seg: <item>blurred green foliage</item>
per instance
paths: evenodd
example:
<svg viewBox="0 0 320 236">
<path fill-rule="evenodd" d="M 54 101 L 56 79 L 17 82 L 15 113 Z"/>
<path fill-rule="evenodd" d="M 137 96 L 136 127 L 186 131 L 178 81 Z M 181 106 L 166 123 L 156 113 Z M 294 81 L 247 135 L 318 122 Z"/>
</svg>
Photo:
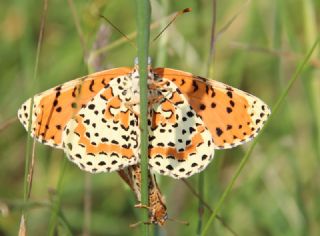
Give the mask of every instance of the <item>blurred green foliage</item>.
<svg viewBox="0 0 320 236">
<path fill-rule="evenodd" d="M 320 95 L 320 61 L 319 47 L 306 70 L 290 92 L 285 104 L 266 130 L 230 195 L 225 202 L 220 215 L 238 235 L 320 235 Z M 0 235 L 17 235 L 23 203 L 24 160 L 27 134 L 18 121 L 10 122 L 22 102 L 35 93 L 88 73 L 88 67 L 85 61 L 80 39 L 67 1 L 49 1 L 44 38 L 41 50 L 37 80 L 32 80 L 43 5 L 38 1 L 0 1 L 0 67 L 1 71 L 0 92 Z M 310 0 L 248 1 L 217 1 L 216 29 L 222 29 L 238 11 L 242 11 L 232 23 L 216 40 L 214 61 L 211 68 L 211 78 L 235 86 L 258 96 L 272 106 L 289 80 L 301 59 L 319 35 L 320 0 Z M 134 209 L 134 196 L 115 173 L 87 176 L 71 163 L 67 162 L 62 185 L 59 190 L 61 198 L 61 212 L 73 235 L 81 235 L 85 224 L 84 208 L 85 178 L 89 178 L 91 199 L 91 218 L 90 229 L 91 235 L 140 235 L 140 228 L 130 229 L 128 225 L 138 220 L 139 209 Z M 212 11 L 210 0 L 192 1 L 152 1 L 152 21 L 168 22 L 167 14 L 192 6 L 193 11 L 181 17 L 155 42 L 151 44 L 151 55 L 154 60 L 154 67 L 172 67 L 205 76 L 209 54 Z M 27 213 L 27 228 L 30 235 L 47 235 L 58 180 L 64 158 L 61 151 L 37 144 L 33 186 Z M 100 25 L 106 23 L 97 16 L 102 13 L 127 35 L 136 30 L 134 1 L 77 0 L 74 4 L 84 36 L 85 45 L 91 53 Z M 189 227 L 170 221 L 161 229 L 150 228 L 154 235 L 195 235 L 198 221 L 198 199 L 191 193 L 183 182 L 165 177 L 159 177 L 160 187 L 165 197 L 170 217 L 190 221 Z M 204 191 L 205 199 L 210 206 L 214 206 L 234 173 L 247 146 L 246 145 L 232 150 L 217 151 L 217 157 L 206 170 Z M 100 63 L 109 68 L 132 65 L 137 50 L 127 42 L 103 52 L 104 58 Z M 219 221 L 215 221 L 210 230 L 210 235 L 232 235 Z M 118 41 L 122 36 L 107 24 L 106 44 Z M 59 217 L 58 235 L 66 235 L 67 229 Z M 188 179 L 196 189 L 198 175 Z M 159 32 L 160 27 L 152 31 L 153 37 Z M 204 212 L 204 223 L 210 212 Z"/>
</svg>

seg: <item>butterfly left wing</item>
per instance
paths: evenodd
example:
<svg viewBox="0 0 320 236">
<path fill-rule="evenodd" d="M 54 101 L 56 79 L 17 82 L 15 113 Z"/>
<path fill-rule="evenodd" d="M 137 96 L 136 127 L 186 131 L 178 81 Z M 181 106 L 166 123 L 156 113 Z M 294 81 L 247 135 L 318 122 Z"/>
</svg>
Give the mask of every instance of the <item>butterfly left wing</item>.
<svg viewBox="0 0 320 236">
<path fill-rule="evenodd" d="M 38 94 L 34 96 L 34 101 L 31 128 L 31 135 L 44 144 L 58 148 L 62 148 L 61 138 L 62 132 L 66 124 L 71 118 L 74 115 L 82 108 L 102 89 L 108 84 L 111 79 L 116 78 L 122 75 L 129 74 L 132 70 L 131 68 L 123 67 L 99 72 L 77 79 L 65 83 L 54 88 Z M 24 102 L 18 111 L 18 118 L 27 131 L 29 122 L 30 113 L 31 98 Z"/>
<path fill-rule="evenodd" d="M 154 70 L 156 77 L 168 79 L 176 84 L 176 85 L 186 97 L 191 106 L 201 118 L 206 126 L 211 132 L 216 149 L 222 149 L 234 147 L 249 141 L 255 137 L 261 129 L 270 114 L 270 110 L 266 104 L 258 98 L 252 95 L 222 83 L 212 80 L 208 80 L 204 78 L 182 71 L 166 68 L 158 68 Z"/>
<path fill-rule="evenodd" d="M 164 79 L 163 81 L 157 80 L 162 85 L 156 90 L 160 93 L 157 97 L 160 101 L 151 103 L 149 113 L 149 165 L 151 169 L 163 175 L 168 175 L 174 178 L 186 178 L 203 170 L 210 162 L 213 158 L 214 152 L 214 146 L 211 135 L 201 119 L 191 107 L 176 85 L 170 81 Z"/>
<path fill-rule="evenodd" d="M 136 115 L 125 105 L 125 101 L 131 101 L 131 93 L 127 92 L 126 88 L 129 79 L 125 76 L 121 76 L 110 81 L 108 85 L 104 88 L 83 108 L 71 119 L 67 122 L 62 135 L 62 146 L 69 159 L 76 164 L 82 169 L 91 173 L 108 172 L 120 170 L 127 166 L 135 164 L 140 160 L 139 155 L 139 136 L 140 132 Z"/>
</svg>

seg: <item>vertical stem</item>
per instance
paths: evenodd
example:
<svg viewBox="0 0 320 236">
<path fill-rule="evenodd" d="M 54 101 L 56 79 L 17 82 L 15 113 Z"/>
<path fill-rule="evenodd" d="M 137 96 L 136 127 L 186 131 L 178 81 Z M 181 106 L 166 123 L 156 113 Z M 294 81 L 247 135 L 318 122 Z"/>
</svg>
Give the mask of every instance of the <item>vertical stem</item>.
<svg viewBox="0 0 320 236">
<path fill-rule="evenodd" d="M 24 176 L 24 206 L 22 212 L 20 224 L 19 235 L 27 234 L 26 221 L 27 221 L 26 214 L 26 206 L 28 201 L 30 197 L 32 185 L 33 171 L 35 155 L 35 139 L 31 138 L 31 128 L 33 120 L 32 121 L 33 107 L 34 99 L 32 96 L 31 103 L 29 113 L 30 114 L 28 124 L 28 135 L 26 147 L 25 163 Z M 43 39 L 47 15 L 48 5 L 48 0 L 43 0 L 43 6 L 41 20 L 39 35 L 38 36 L 37 49 L 34 68 L 33 73 L 33 84 L 37 80 L 38 74 L 38 69 L 40 57 L 42 42 L 43 44 Z M 32 139 L 34 144 L 31 146 Z M 31 165 L 30 163 L 31 160 Z"/>
<path fill-rule="evenodd" d="M 84 216 L 83 229 L 82 236 L 89 236 L 91 235 L 90 230 L 91 222 L 91 218 L 92 200 L 92 186 L 91 177 L 89 173 L 85 173 L 84 182 L 85 180 L 84 187 L 85 185 L 84 194 Z"/>
<path fill-rule="evenodd" d="M 202 172 L 199 174 L 198 181 L 198 191 L 199 195 L 198 204 L 198 220 L 197 231 L 197 235 L 201 235 L 203 223 L 204 205 L 202 201 L 203 201 L 204 197 L 204 172 Z"/>
<path fill-rule="evenodd" d="M 29 191 L 30 193 L 31 189 L 30 181 L 32 177 L 33 176 L 28 176 L 30 169 L 30 156 L 31 140 L 32 140 L 31 136 L 32 116 L 30 115 L 30 117 L 28 127 L 27 149 L 26 154 L 25 170 L 24 183 L 24 198 L 25 204 L 28 199 Z M 43 9 L 41 18 L 41 22 L 39 34 L 38 38 L 37 49 L 34 68 L 33 75 L 33 81 L 34 83 L 37 79 L 38 73 L 38 68 L 40 57 L 41 49 L 41 45 L 42 45 L 45 26 L 47 13 L 48 4 L 48 0 L 44 0 L 43 3 Z M 34 114 L 33 113 L 33 105 L 34 101 L 32 96 L 29 114 Z M 34 146 L 33 144 L 33 148 L 34 150 Z"/>
<path fill-rule="evenodd" d="M 60 172 L 58 181 L 56 191 L 53 196 L 52 207 L 50 220 L 49 224 L 48 235 L 50 236 L 54 236 L 56 233 L 56 227 L 58 223 L 59 214 L 61 207 L 61 194 L 64 176 L 67 162 L 67 158 L 63 158 L 62 162 L 61 163 L 61 169 L 60 167 L 61 172 Z"/>
<path fill-rule="evenodd" d="M 167 48 L 168 34 L 162 34 L 160 38 L 159 37 L 158 45 L 156 63 L 154 64 L 163 66 L 166 64 L 167 56 Z M 169 9 L 170 5 L 168 0 L 160 0 L 160 2 L 162 9 L 162 17 L 167 16 L 169 13 Z M 162 20 L 160 24 L 160 28 L 163 29 L 167 26 L 167 24 L 166 22 Z"/>
<path fill-rule="evenodd" d="M 148 126 L 147 122 L 148 100 L 148 90 L 147 86 L 148 70 L 148 51 L 149 47 L 150 27 L 150 22 L 151 8 L 149 0 L 136 0 L 137 28 L 137 33 L 138 59 L 139 63 L 140 85 L 140 114 L 141 144 L 140 148 L 141 162 L 141 203 L 144 205 L 148 205 Z M 147 209 L 143 210 L 142 219 L 144 222 L 148 221 L 148 213 Z M 148 235 L 148 227 L 143 225 L 143 235 Z"/>
<path fill-rule="evenodd" d="M 210 43 L 210 48 L 208 60 L 207 65 L 207 76 L 210 76 L 210 72 L 211 64 L 212 66 L 214 60 L 215 44 L 215 32 L 216 24 L 217 0 L 212 0 L 212 19 Z"/>
</svg>

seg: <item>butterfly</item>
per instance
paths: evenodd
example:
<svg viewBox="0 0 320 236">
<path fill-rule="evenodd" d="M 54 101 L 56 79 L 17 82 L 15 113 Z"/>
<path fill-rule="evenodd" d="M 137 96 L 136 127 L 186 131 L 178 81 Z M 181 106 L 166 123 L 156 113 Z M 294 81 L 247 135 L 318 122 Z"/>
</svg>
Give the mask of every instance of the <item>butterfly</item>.
<svg viewBox="0 0 320 236">
<path fill-rule="evenodd" d="M 232 148 L 252 140 L 259 132 L 270 114 L 270 110 L 266 104 L 258 98 L 250 94 L 217 81 L 211 80 L 182 71 L 166 68 L 152 68 L 150 58 L 148 64 L 148 100 L 149 168 L 154 172 L 176 178 L 186 178 L 205 169 L 214 156 L 214 150 Z M 93 173 L 117 171 L 136 164 L 140 163 L 139 92 L 139 80 L 138 63 L 136 58 L 134 68 L 122 67 L 103 71 L 70 81 L 38 94 L 33 97 L 33 111 L 30 115 L 31 98 L 24 102 L 18 111 L 18 119 L 28 131 L 28 122 L 31 117 L 31 135 L 41 143 L 57 148 L 62 149 L 70 160 L 84 170 Z"/>
</svg>

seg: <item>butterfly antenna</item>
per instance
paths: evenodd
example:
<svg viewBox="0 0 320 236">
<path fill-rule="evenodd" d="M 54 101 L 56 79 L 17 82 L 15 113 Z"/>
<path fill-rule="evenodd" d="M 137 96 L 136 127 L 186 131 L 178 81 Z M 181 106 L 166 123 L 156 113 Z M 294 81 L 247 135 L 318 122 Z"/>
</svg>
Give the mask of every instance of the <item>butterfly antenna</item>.
<svg viewBox="0 0 320 236">
<path fill-rule="evenodd" d="M 106 21 L 119 33 L 128 40 L 131 45 L 136 49 L 137 49 L 137 47 L 133 41 L 126 35 L 116 26 L 112 23 L 109 19 L 102 15 L 99 16 L 102 18 Z"/>
<path fill-rule="evenodd" d="M 160 32 L 153 40 L 153 42 L 157 40 L 166 29 L 175 21 L 177 17 L 185 13 L 191 12 L 193 10 L 190 8 L 186 8 L 176 13 L 173 18 Z"/>
<path fill-rule="evenodd" d="M 189 224 L 189 222 L 188 221 L 180 220 L 173 218 L 168 218 L 168 220 L 182 224 L 188 226 Z"/>
</svg>

